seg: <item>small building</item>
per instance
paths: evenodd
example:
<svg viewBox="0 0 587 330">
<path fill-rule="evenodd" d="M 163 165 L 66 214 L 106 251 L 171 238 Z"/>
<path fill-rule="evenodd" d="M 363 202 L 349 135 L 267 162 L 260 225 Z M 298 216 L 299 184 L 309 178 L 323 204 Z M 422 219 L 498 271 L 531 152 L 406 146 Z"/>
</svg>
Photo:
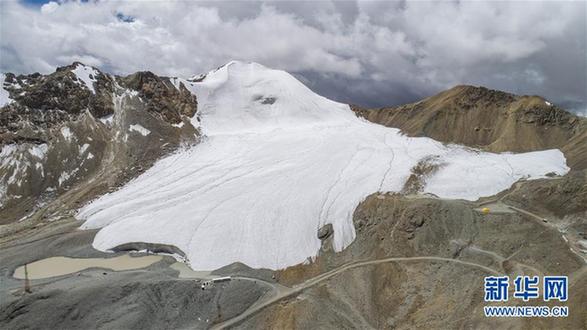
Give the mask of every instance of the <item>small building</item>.
<svg viewBox="0 0 587 330">
<path fill-rule="evenodd" d="M 226 277 L 221 277 L 212 279 L 211 281 L 214 283 L 216 283 L 227 282 L 231 280 L 231 276 L 224 276 Z"/>
<path fill-rule="evenodd" d="M 215 283 L 219 283 L 231 281 L 231 276 L 224 276 L 226 277 L 221 277 L 212 279 L 207 281 L 202 282 L 201 287 L 202 290 L 204 290 L 209 287 L 213 285 Z"/>
</svg>

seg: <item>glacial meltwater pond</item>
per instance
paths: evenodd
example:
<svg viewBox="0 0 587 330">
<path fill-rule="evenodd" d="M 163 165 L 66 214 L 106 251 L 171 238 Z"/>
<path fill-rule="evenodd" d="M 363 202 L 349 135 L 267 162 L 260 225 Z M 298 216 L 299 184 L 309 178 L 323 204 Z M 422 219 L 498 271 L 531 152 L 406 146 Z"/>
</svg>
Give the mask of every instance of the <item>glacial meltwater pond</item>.
<svg viewBox="0 0 587 330">
<path fill-rule="evenodd" d="M 217 277 L 213 275 L 212 276 L 210 271 L 196 271 L 192 270 L 189 266 L 184 263 L 180 262 L 176 262 L 170 266 L 170 268 L 179 271 L 178 277 L 180 278 L 195 279 L 195 278 L 202 279 L 211 279 Z"/>
<path fill-rule="evenodd" d="M 28 279 L 42 279 L 70 274 L 91 268 L 99 268 L 108 269 L 114 271 L 118 271 L 138 269 L 147 267 L 161 260 L 162 256 L 153 255 L 133 257 L 127 254 L 111 258 L 86 258 L 52 257 L 40 260 L 27 264 Z M 18 279 L 25 279 L 25 269 L 24 265 L 16 269 L 13 276 Z"/>
</svg>

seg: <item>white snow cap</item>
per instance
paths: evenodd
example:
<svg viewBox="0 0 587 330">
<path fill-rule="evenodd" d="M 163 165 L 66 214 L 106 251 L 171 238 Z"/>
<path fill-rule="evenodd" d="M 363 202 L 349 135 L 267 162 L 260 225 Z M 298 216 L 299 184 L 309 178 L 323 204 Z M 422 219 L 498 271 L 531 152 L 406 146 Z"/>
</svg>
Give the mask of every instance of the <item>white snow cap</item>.
<svg viewBox="0 0 587 330">
<path fill-rule="evenodd" d="M 95 94 L 94 83 L 98 80 L 96 79 L 99 74 L 97 70 L 92 67 L 78 63 L 72 71 L 76 76 L 93 94 Z"/>
<path fill-rule="evenodd" d="M 149 135 L 150 134 L 150 130 L 146 129 L 146 128 L 139 124 L 133 124 L 129 126 L 129 130 L 132 131 L 137 132 L 142 135 L 145 136 Z"/>
<path fill-rule="evenodd" d="M 286 72 L 267 68 L 259 64 L 234 61 L 210 73 L 200 82 L 182 81 L 198 98 L 202 132 L 207 136 L 199 145 L 159 160 L 153 167 L 118 191 L 103 196 L 80 210 L 79 217 L 86 220 L 82 228 L 101 228 L 93 243 L 97 249 L 106 250 L 128 242 L 149 242 L 175 245 L 185 252 L 192 268 L 200 270 L 211 270 L 238 261 L 250 266 L 277 269 L 300 263 L 316 255 L 321 245 L 316 233 L 320 227 L 330 223 L 334 229 L 334 248 L 339 252 L 355 239 L 352 216 L 357 205 L 369 194 L 379 191 L 400 191 L 415 165 L 424 158 L 433 156 L 442 167 L 429 178 L 424 190 L 442 197 L 474 200 L 481 196 L 492 195 L 509 187 L 521 177 L 538 178 L 549 172 L 564 174 L 569 170 L 561 151 L 551 150 L 521 154 L 492 154 L 452 145 L 447 146 L 428 138 L 411 138 L 400 134 L 399 130 L 371 123 L 356 117 L 347 105 L 329 100 L 314 93 Z"/>
<path fill-rule="evenodd" d="M 267 132 L 276 129 L 299 129 L 323 125 L 339 125 L 356 121 L 354 114 L 348 111 L 347 105 L 332 101 L 314 93 L 304 85 L 288 73 L 280 70 L 272 70 L 256 63 L 246 63 L 233 61 L 206 75 L 203 81 L 186 85 L 189 89 L 197 95 L 200 106 L 199 110 L 202 121 L 201 125 L 206 135 L 254 133 Z"/>
<path fill-rule="evenodd" d="M 6 78 L 6 74 L 0 73 L 0 107 L 3 107 L 8 104 L 14 101 L 10 98 L 9 93 L 4 87 L 4 83 Z"/>
</svg>

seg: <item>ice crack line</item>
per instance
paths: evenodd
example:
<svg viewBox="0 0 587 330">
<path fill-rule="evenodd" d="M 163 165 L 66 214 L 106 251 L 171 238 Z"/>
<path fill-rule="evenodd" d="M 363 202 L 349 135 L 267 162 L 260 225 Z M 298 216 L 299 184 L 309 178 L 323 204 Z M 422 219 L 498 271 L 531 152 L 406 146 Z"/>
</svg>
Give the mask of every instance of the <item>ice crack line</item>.
<svg viewBox="0 0 587 330">
<path fill-rule="evenodd" d="M 378 191 L 380 191 L 381 193 L 383 185 L 386 180 L 387 177 L 392 168 L 392 166 L 395 156 L 393 149 L 387 142 L 388 133 L 386 133 L 384 137 L 384 143 L 390 151 L 391 153 L 391 158 L 388 164 L 388 168 L 384 174 L 382 179 L 379 185 Z"/>
<path fill-rule="evenodd" d="M 326 205 L 328 201 L 330 198 L 332 192 L 335 187 L 342 179 L 343 174 L 346 170 L 352 163 L 354 159 L 358 153 L 358 151 L 355 151 L 347 163 L 341 170 L 338 174 L 337 177 L 327 191 L 326 196 L 322 204 L 319 218 L 320 222 L 319 226 L 325 224 L 324 221 L 328 216 L 329 211 L 324 209 L 326 209 Z"/>
</svg>

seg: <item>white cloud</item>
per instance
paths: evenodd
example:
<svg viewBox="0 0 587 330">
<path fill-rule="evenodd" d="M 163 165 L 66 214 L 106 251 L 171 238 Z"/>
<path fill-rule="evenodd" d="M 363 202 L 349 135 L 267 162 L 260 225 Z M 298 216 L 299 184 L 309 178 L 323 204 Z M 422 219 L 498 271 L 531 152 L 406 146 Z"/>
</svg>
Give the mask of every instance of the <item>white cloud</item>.
<svg viewBox="0 0 587 330">
<path fill-rule="evenodd" d="M 23 5 L 17 2 L 1 2 L 1 69 L 5 71 L 28 72 L 51 72 L 57 66 L 69 64 L 76 59 L 115 73 L 124 74 L 140 70 L 151 70 L 158 74 L 188 76 L 207 71 L 232 59 L 256 61 L 269 66 L 301 73 L 312 73 L 316 89 L 322 91 L 333 90 L 336 98 L 379 99 L 374 102 L 400 103 L 402 95 L 393 90 L 410 90 L 412 95 L 424 95 L 461 83 L 485 84 L 495 88 L 510 89 L 514 86 L 528 86 L 527 90 L 515 91 L 536 94 L 546 94 L 551 100 L 560 97 L 585 100 L 586 77 L 556 73 L 586 69 L 579 52 L 585 53 L 585 3 L 531 2 L 377 2 L 339 3 L 335 2 L 303 3 L 280 2 L 272 3 L 197 3 L 185 1 L 153 2 L 126 1 L 122 2 L 99 1 L 83 3 L 67 1 L 48 3 L 38 8 Z M 339 85 L 336 93 L 327 78 L 349 81 L 347 85 Z M 563 39 L 574 39 L 577 48 L 559 47 Z M 552 51 L 557 46 L 557 57 L 544 55 Z"/>
<path fill-rule="evenodd" d="M 45 14 L 49 14 L 53 12 L 59 7 L 59 3 L 58 3 L 54 1 L 51 1 L 41 6 L 41 13 Z"/>
</svg>

